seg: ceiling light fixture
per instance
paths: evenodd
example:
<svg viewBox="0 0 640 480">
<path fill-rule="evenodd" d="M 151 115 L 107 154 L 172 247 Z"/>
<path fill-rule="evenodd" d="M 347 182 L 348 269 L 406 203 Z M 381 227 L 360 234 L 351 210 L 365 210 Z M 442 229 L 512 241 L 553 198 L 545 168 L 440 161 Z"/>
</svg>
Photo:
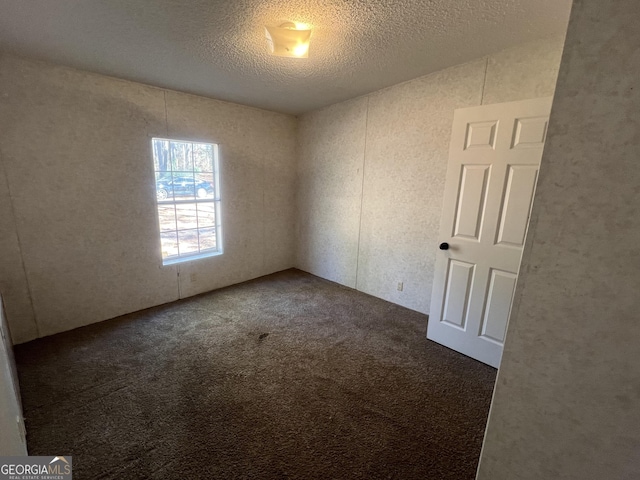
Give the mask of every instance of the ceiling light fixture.
<svg viewBox="0 0 640 480">
<path fill-rule="evenodd" d="M 270 53 L 276 56 L 303 58 L 308 58 L 309 45 L 311 34 L 311 30 L 302 25 L 297 25 L 292 22 L 286 22 L 277 27 L 265 27 L 266 35 Z"/>
</svg>

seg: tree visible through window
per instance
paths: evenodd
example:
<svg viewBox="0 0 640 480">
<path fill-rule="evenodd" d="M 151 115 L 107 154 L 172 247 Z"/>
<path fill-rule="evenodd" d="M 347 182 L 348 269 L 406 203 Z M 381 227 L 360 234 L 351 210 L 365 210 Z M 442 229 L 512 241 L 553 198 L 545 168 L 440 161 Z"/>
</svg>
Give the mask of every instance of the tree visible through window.
<svg viewBox="0 0 640 480">
<path fill-rule="evenodd" d="M 218 149 L 216 144 L 201 143 L 157 138 L 152 140 L 158 215 L 163 265 L 222 253 L 220 217 L 220 205 L 218 167 Z"/>
</svg>

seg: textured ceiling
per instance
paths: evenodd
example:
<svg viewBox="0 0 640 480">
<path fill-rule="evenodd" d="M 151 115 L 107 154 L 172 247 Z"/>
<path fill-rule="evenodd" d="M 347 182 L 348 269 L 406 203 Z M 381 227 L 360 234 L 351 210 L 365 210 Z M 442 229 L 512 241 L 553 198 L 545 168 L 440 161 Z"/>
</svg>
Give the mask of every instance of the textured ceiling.
<svg viewBox="0 0 640 480">
<path fill-rule="evenodd" d="M 6 51 L 108 75 L 282 112 L 297 114 L 367 93 L 521 43 L 565 32 L 572 0 L 165 0 L 0 0 L 0 49 Z M 287 20 L 309 24 L 313 29 L 309 59 L 270 57 L 264 35 L 264 24 L 277 25 Z"/>
</svg>

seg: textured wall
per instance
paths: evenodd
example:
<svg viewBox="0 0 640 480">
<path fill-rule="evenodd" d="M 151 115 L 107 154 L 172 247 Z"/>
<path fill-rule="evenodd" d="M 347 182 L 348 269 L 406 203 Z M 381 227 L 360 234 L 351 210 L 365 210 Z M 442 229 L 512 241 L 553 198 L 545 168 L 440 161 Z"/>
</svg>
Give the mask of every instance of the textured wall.
<svg viewBox="0 0 640 480">
<path fill-rule="evenodd" d="M 544 41 L 535 42 L 519 47 L 508 49 L 488 57 L 486 76 L 483 93 L 483 104 L 491 104 L 533 98 L 551 96 L 554 91 L 563 48 L 564 37 L 554 37 Z"/>
<path fill-rule="evenodd" d="M 209 139 L 220 144 L 223 234 L 224 254 L 218 257 L 180 264 L 181 297 L 185 297 L 292 267 L 295 245 L 293 231 L 295 220 L 295 118 L 284 115 L 171 91 L 166 91 L 166 98 L 169 138 Z M 191 282 L 192 273 L 196 275 L 197 281 Z"/>
<path fill-rule="evenodd" d="M 295 198 L 295 118 L 24 60 L 7 55 L 0 56 L 0 127 L 4 133 L 0 141 L 0 218 L 4 227 L 0 236 L 0 282 L 16 343 L 241 281 L 292 266 L 295 247 L 294 221 L 297 204 L 298 264 L 304 270 L 427 313 L 453 109 L 480 103 L 483 95 L 497 102 L 551 94 L 561 40 L 557 38 L 513 49 L 300 117 L 298 128 L 298 194 Z M 149 139 L 155 135 L 215 141 L 221 143 L 225 255 L 179 266 L 161 267 L 158 260 L 153 185 L 142 188 L 151 171 Z M 405 291 L 396 291 L 398 281 L 404 281 Z"/>
<path fill-rule="evenodd" d="M 573 6 L 529 232 L 478 475 L 479 480 L 550 479 L 640 479 L 640 394 L 638 352 L 640 341 L 640 217 L 637 210 L 640 205 L 640 47 L 640 13 L 637 0 L 577 0 Z"/>
<path fill-rule="evenodd" d="M 298 135 L 299 161 L 297 265 L 303 270 L 428 314 L 436 252 L 453 112 L 457 108 L 552 95 L 561 55 L 563 38 L 555 38 L 515 47 L 497 54 L 382 90 L 371 95 L 302 115 Z M 403 292 L 397 290 L 398 282 L 404 282 Z"/>
<path fill-rule="evenodd" d="M 2 241 L 15 251 L 18 238 L 25 270 L 15 258 L 5 262 L 0 276 L 12 333 L 16 342 L 59 332 L 293 266 L 292 239 L 295 155 L 295 118 L 288 116 L 172 92 L 5 55 L 0 58 L 0 154 L 15 215 L 15 232 L 4 231 L 5 224 L 11 227 L 11 216 L 1 208 L 3 227 Z M 221 143 L 223 219 L 225 255 L 192 263 L 162 267 L 160 261 L 150 143 L 151 137 L 170 135 L 187 139 L 208 140 Z M 25 271 L 33 308 L 25 300 Z M 268 192 L 276 185 L 278 193 Z M 5 286 L 16 284 L 5 293 Z"/>
<path fill-rule="evenodd" d="M 299 179 L 297 200 L 298 222 L 298 267 L 327 279 L 355 288 L 358 256 L 359 228 L 359 213 L 361 208 L 363 169 L 362 155 L 365 145 L 367 98 L 361 98 L 332 106 L 313 114 L 300 117 L 298 128 L 298 165 Z"/>
<path fill-rule="evenodd" d="M 24 269 L 22 256 L 16 230 L 13 209 L 7 179 L 5 173 L 2 150 L 0 149 L 0 267 L 0 291 L 7 301 L 5 307 L 8 317 L 12 318 L 11 336 L 16 342 L 37 337 L 38 333 L 31 302 L 27 280 Z"/>
<path fill-rule="evenodd" d="M 447 158 L 454 109 L 480 104 L 486 59 L 476 61 L 452 68 L 373 94 L 369 98 L 367 141 L 364 163 L 365 175 L 362 209 L 357 289 L 422 312 L 428 313 L 439 224 L 447 165 Z M 397 282 L 404 282 L 403 292 L 397 290 Z"/>
</svg>

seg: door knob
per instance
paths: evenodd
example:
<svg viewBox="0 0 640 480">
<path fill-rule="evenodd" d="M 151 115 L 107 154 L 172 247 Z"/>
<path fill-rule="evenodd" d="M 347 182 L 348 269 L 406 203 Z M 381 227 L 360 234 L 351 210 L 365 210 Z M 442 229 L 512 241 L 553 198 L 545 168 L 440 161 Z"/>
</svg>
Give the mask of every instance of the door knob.
<svg viewBox="0 0 640 480">
<path fill-rule="evenodd" d="M 449 248 L 449 244 L 446 242 L 444 242 L 440 244 L 439 247 L 440 250 L 448 250 Z"/>
</svg>

